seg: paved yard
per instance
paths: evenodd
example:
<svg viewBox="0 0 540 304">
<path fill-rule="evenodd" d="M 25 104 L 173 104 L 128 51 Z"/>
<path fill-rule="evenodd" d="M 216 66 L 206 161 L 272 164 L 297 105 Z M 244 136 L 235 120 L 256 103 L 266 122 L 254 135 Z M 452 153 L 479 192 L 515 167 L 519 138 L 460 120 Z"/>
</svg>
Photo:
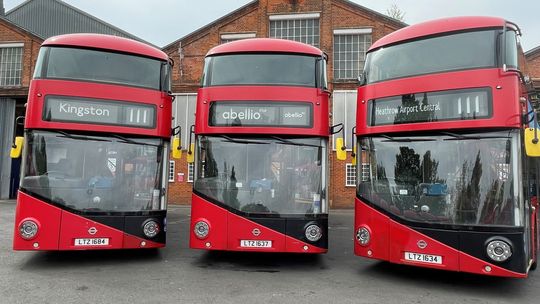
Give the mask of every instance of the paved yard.
<svg viewBox="0 0 540 304">
<path fill-rule="evenodd" d="M 393 265 L 356 257 L 352 252 L 352 210 L 336 211 L 330 214 L 330 251 L 327 255 L 314 256 L 283 254 L 214 253 L 188 249 L 188 235 L 189 207 L 171 207 L 169 211 L 168 246 L 158 251 L 31 252 L 13 252 L 11 248 L 13 230 L 14 202 L 0 202 L 0 303 L 151 303 L 255 303 L 490 303 L 540 303 L 540 275 L 534 272 L 527 280 L 495 278 Z"/>
</svg>

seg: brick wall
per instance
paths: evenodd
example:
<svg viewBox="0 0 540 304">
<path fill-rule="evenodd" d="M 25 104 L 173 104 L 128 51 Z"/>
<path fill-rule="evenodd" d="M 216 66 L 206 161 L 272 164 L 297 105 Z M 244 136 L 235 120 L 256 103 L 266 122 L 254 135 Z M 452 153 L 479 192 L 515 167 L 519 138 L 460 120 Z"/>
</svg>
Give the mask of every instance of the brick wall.
<svg viewBox="0 0 540 304">
<path fill-rule="evenodd" d="M 23 43 L 22 75 L 21 86 L 15 87 L 8 87 L 0 88 L 0 96 L 8 96 L 12 97 L 21 96 L 26 96 L 30 82 L 32 78 L 34 68 L 38 53 L 42 40 L 16 27 L 10 23 L 0 19 L 0 44 L 13 43 Z"/>
<path fill-rule="evenodd" d="M 173 73 L 173 93 L 193 93 L 197 91 L 203 67 L 204 55 L 213 47 L 219 44 L 221 34 L 232 33 L 255 32 L 257 37 L 268 37 L 269 16 L 275 14 L 312 13 L 320 13 L 320 48 L 329 55 L 328 67 L 329 90 L 354 90 L 358 87 L 355 82 L 333 82 L 333 29 L 356 28 L 372 28 L 372 42 L 402 27 L 401 23 L 393 21 L 374 12 L 344 0 L 262 0 L 249 4 L 189 35 L 165 47 L 164 51 L 176 62 Z M 332 208 L 348 208 L 353 207 L 355 187 L 345 187 L 345 164 L 351 162 L 350 153 L 346 162 L 337 162 L 334 155 L 330 155 L 330 181 L 329 198 Z M 183 182 L 175 182 L 169 184 L 169 202 L 174 203 L 189 203 L 191 198 L 191 183 Z M 184 160 L 179 160 L 176 166 L 178 172 L 184 172 L 187 179 L 187 168 Z M 179 52 L 181 46 L 182 60 Z"/>
</svg>

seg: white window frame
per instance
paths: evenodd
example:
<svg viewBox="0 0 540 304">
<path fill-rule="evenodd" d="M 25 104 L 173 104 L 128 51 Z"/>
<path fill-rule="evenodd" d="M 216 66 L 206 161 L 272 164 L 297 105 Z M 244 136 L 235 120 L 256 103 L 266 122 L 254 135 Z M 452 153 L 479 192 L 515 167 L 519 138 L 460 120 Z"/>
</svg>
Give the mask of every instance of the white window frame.
<svg viewBox="0 0 540 304">
<path fill-rule="evenodd" d="M 220 43 L 226 43 L 223 41 L 229 42 L 239 40 L 252 38 L 256 38 L 256 33 L 254 32 L 248 32 L 244 33 L 224 33 L 220 35 Z"/>
<path fill-rule="evenodd" d="M 318 21 L 318 40 L 317 38 L 318 43 L 313 45 L 320 48 L 321 40 L 321 26 L 320 13 L 306 13 L 302 14 L 288 14 L 270 15 L 269 18 L 268 32 L 268 36 L 272 38 L 284 39 L 290 39 L 284 37 L 272 37 L 272 21 L 287 21 L 287 25 L 291 21 L 295 24 L 295 21 L 308 20 L 312 19 Z M 299 37 L 311 37 L 307 35 L 302 36 L 302 32 Z M 305 27 L 306 33 L 308 28 L 309 27 Z M 291 39 L 289 40 L 298 41 L 302 40 L 295 40 Z M 308 42 L 303 42 L 306 43 Z"/>
<path fill-rule="evenodd" d="M 364 181 L 368 181 L 370 178 L 371 172 L 370 163 L 361 163 L 361 180 Z"/>
<path fill-rule="evenodd" d="M 179 115 L 183 115 L 184 122 L 181 126 L 181 134 L 180 134 L 182 150 L 186 151 L 189 147 L 188 148 L 189 142 L 189 134 L 191 125 L 189 123 L 189 116 L 192 115 L 195 119 L 196 103 L 197 97 L 197 93 L 173 93 L 175 99 L 173 105 L 173 123 L 172 128 L 178 126 L 178 121 Z M 195 110 L 191 113 L 189 113 L 189 105 L 187 101 L 183 106 L 184 109 L 179 110 L 180 100 L 183 96 L 187 98 L 190 96 L 195 96 L 195 102 L 193 110 Z M 183 110 L 185 113 L 179 113 Z"/>
<path fill-rule="evenodd" d="M 175 161 L 173 160 L 169 160 L 169 167 L 168 178 L 168 182 L 175 182 Z"/>
<path fill-rule="evenodd" d="M 187 166 L 187 182 L 192 183 L 193 183 L 194 179 L 194 163 L 188 163 Z"/>
<path fill-rule="evenodd" d="M 356 169 L 357 171 L 356 165 L 351 163 L 347 163 L 346 165 L 345 163 L 345 186 L 348 187 L 356 187 L 356 178 L 357 174 Z M 352 172 L 352 175 L 349 174 L 349 172 Z M 352 181 L 352 183 L 348 182 L 351 181 Z"/>
<path fill-rule="evenodd" d="M 350 77 L 336 77 L 336 73 L 339 74 L 346 74 L 347 69 L 343 70 L 344 69 L 336 69 L 336 60 L 338 56 L 336 56 L 336 49 L 335 45 L 336 41 L 336 36 L 350 36 L 359 35 L 359 43 L 364 43 L 365 39 L 364 35 L 370 35 L 370 45 L 368 46 L 366 45 L 363 52 L 364 56 L 363 62 L 365 63 L 365 59 L 366 53 L 369 47 L 373 42 L 373 37 L 371 36 L 372 32 L 372 28 L 350 28 L 346 29 L 335 29 L 333 32 L 333 53 L 334 51 L 333 58 L 333 80 L 355 80 L 358 76 L 358 75 Z M 358 67 L 359 73 L 363 69 L 363 65 Z M 360 47 L 358 46 L 359 57 L 361 54 Z M 346 60 L 340 60 L 345 63 L 349 62 L 345 59 Z M 360 39 L 364 39 L 364 41 L 360 41 Z M 345 56 L 346 54 L 341 55 Z"/>
<path fill-rule="evenodd" d="M 345 103 L 345 108 L 343 113 L 344 115 L 343 124 L 344 128 L 344 133 L 340 132 L 332 135 L 332 150 L 335 151 L 336 149 L 335 143 L 335 139 L 342 136 L 343 133 L 345 137 L 344 139 L 344 143 L 347 143 L 347 139 L 351 138 L 351 133 L 352 127 L 356 125 L 356 121 L 352 122 L 349 126 L 346 113 L 348 112 L 347 103 Z M 336 110 L 335 96 L 340 93 L 350 93 L 357 94 L 357 90 L 334 90 L 332 96 L 333 94 L 332 109 L 332 125 L 335 125 L 340 122 L 334 121 Z M 352 145 L 346 145 L 346 151 L 352 151 Z M 355 114 L 354 116 L 356 120 L 356 109 L 354 109 Z M 355 99 L 354 105 L 358 106 Z"/>
<path fill-rule="evenodd" d="M 23 69 L 24 49 L 24 43 L 3 43 L 1 44 L 0 45 L 0 49 L 16 48 L 20 48 L 21 50 L 20 63 L 20 76 L 18 80 L 18 84 L 10 84 L 0 85 L 0 87 L 19 87 L 22 85 L 22 81 L 23 73 L 22 75 Z M 5 73 L 10 74 L 14 71 L 10 69 L 11 70 L 6 70 Z M 6 80 L 13 78 L 11 77 L 6 77 Z"/>
</svg>

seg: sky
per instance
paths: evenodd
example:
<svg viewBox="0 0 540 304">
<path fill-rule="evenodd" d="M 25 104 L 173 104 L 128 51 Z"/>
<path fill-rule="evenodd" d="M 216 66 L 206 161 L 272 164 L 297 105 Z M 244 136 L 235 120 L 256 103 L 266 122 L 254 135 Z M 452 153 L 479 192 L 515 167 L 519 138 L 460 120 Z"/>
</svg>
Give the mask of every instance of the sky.
<svg viewBox="0 0 540 304">
<path fill-rule="evenodd" d="M 66 2 L 92 15 L 160 47 L 164 46 L 188 34 L 226 14 L 252 1 L 250 0 L 63 0 Z M 540 46 L 540 0 L 519 0 L 513 1 L 501 0 L 377 0 L 350 0 L 361 5 L 384 14 L 394 4 L 405 13 L 404 22 L 410 24 L 443 17 L 471 15 L 498 16 L 516 23 L 521 27 L 523 34 L 521 41 L 525 51 Z M 6 12 L 25 1 L 24 0 L 3 0 Z"/>
</svg>

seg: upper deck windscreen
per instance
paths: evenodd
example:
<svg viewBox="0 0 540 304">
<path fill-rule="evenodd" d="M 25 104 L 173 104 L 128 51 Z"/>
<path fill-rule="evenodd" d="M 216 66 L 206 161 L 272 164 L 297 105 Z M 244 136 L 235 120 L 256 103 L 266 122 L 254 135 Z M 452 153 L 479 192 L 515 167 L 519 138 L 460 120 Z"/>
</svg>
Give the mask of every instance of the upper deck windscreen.
<svg viewBox="0 0 540 304">
<path fill-rule="evenodd" d="M 502 31 L 490 29 L 477 31 L 456 33 L 448 35 L 412 41 L 380 48 L 367 54 L 365 69 L 367 83 L 372 83 L 387 80 L 419 75 L 443 72 L 471 69 L 495 67 L 497 63 L 497 48 L 498 34 Z"/>
<path fill-rule="evenodd" d="M 323 62 L 320 57 L 289 54 L 273 54 L 262 53 L 258 54 L 235 54 L 206 57 L 205 68 L 202 83 L 203 86 L 247 85 L 279 85 L 313 87 L 317 87 L 317 66 Z"/>
<path fill-rule="evenodd" d="M 162 86 L 166 86 L 167 81 L 161 81 L 168 77 L 168 66 L 165 61 L 132 55 L 95 50 L 63 47 L 42 47 L 36 65 L 35 78 L 56 79 L 61 79 L 107 83 L 147 88 L 160 90 Z"/>
</svg>

